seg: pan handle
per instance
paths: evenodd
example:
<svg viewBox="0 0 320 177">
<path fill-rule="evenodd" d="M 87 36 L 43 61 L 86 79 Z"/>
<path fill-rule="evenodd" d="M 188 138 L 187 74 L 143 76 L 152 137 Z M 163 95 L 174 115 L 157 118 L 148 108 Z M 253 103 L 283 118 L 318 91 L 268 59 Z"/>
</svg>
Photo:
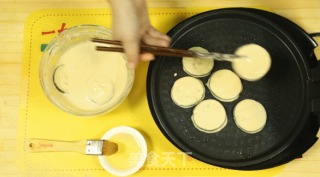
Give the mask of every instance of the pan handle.
<svg viewBox="0 0 320 177">
<path fill-rule="evenodd" d="M 320 80 L 315 80 L 313 79 L 317 79 L 318 76 L 320 79 L 320 61 L 318 61 L 318 66 L 312 70 L 313 80 L 308 82 L 309 88 L 309 96 L 311 103 L 311 112 L 316 113 L 319 115 L 319 124 L 320 122 Z"/>
<path fill-rule="evenodd" d="M 320 61 L 317 61 L 317 65 L 316 67 L 312 69 L 312 83 L 309 83 L 313 86 L 310 88 L 312 88 L 311 92 L 315 93 L 319 93 L 319 94 L 314 94 L 316 95 L 311 101 L 312 108 L 312 112 L 317 113 L 318 113 L 319 123 L 320 125 L 320 65 Z M 310 37 L 319 37 L 320 35 L 320 33 L 313 33 L 308 35 L 310 35 Z"/>
<path fill-rule="evenodd" d="M 313 33 L 309 34 L 311 37 L 313 37 L 320 36 L 320 33 Z"/>
<path fill-rule="evenodd" d="M 320 127 L 320 98 L 316 98 L 311 101 L 312 107 L 312 111 L 319 114 L 317 116 L 318 118 L 318 123 Z M 314 82 L 315 81 L 319 81 L 320 79 L 320 61 L 317 62 L 317 67 L 312 70 L 312 74 Z M 316 85 L 316 89 L 315 91 L 316 91 L 320 92 L 320 82 L 318 82 L 314 84 Z M 308 35 L 310 35 L 310 37 L 319 37 L 320 35 L 320 33 L 313 33 Z"/>
<path fill-rule="evenodd" d="M 316 67 L 312 69 L 312 80 L 310 81 L 315 82 L 316 82 L 320 81 L 320 61 L 318 61 Z M 309 36 L 314 38 L 315 37 L 320 37 L 320 32 L 318 33 L 313 33 L 309 34 Z M 313 54 L 315 58 L 315 56 L 314 51 L 311 55 L 312 56 Z"/>
</svg>

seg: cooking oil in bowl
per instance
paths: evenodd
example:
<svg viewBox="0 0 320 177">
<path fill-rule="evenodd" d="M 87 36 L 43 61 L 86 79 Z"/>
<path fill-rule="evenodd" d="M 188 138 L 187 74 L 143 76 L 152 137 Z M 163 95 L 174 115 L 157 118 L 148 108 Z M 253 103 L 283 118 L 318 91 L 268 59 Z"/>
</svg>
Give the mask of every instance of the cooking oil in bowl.
<svg viewBox="0 0 320 177">
<path fill-rule="evenodd" d="M 146 160 L 147 156 L 147 145 L 146 141 L 140 132 L 130 127 L 123 126 L 119 126 L 111 129 L 103 135 L 101 139 L 111 141 L 118 144 L 118 152 L 108 157 L 104 156 L 98 156 L 100 162 L 104 169 L 111 174 L 118 176 L 128 176 L 137 172 L 143 165 Z"/>
<path fill-rule="evenodd" d="M 125 133 L 121 133 L 113 136 L 109 139 L 111 141 L 118 144 L 118 152 L 110 156 L 106 156 L 106 158 L 109 164 L 113 167 L 117 169 L 124 170 L 128 169 L 136 165 L 137 161 L 132 160 L 131 162 L 130 157 L 140 156 L 138 155 L 141 153 L 141 149 L 140 145 L 137 140 L 132 135 Z"/>
</svg>

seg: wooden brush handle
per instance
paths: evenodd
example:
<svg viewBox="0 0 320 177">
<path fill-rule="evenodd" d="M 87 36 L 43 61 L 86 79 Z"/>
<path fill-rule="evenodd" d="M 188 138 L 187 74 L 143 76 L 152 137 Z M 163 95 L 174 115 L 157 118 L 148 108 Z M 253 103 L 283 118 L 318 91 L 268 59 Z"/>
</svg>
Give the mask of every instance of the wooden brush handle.
<svg viewBox="0 0 320 177">
<path fill-rule="evenodd" d="M 54 141 L 50 140 L 32 139 L 28 139 L 25 143 L 25 150 L 28 152 L 43 152 L 62 151 L 73 151 L 78 152 L 83 154 L 87 154 L 86 153 L 87 140 L 85 140 L 77 142 L 72 142 Z"/>
</svg>

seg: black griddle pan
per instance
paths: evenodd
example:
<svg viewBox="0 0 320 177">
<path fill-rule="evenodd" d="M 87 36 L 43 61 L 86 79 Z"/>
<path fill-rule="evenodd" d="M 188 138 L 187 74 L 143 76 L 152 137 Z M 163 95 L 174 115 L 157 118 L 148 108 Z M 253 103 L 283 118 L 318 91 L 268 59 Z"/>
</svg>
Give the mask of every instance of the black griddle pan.
<svg viewBox="0 0 320 177">
<path fill-rule="evenodd" d="M 211 51 L 226 53 L 233 53 L 236 48 L 245 44 L 254 43 L 263 46 L 270 54 L 273 62 L 270 72 L 263 78 L 255 83 L 242 80 L 244 90 L 237 101 L 229 103 L 221 102 L 227 111 L 228 123 L 224 129 L 217 133 L 209 134 L 201 132 L 194 127 L 190 118 L 194 107 L 186 109 L 178 107 L 171 100 L 170 91 L 174 81 L 187 75 L 182 68 L 181 58 L 167 57 L 161 56 L 149 64 L 147 83 L 147 94 L 150 109 L 155 121 L 162 132 L 174 145 L 184 152 L 192 152 L 192 157 L 213 165 L 236 169 L 244 169 L 272 159 L 278 155 L 291 145 L 301 133 L 310 114 L 316 114 L 319 110 L 320 86 L 318 73 L 320 69 L 316 61 L 311 60 L 312 52 L 307 57 L 300 46 L 288 32 L 271 20 L 255 13 L 237 9 L 222 9 L 199 14 L 184 21 L 171 30 L 168 35 L 172 37 L 172 43 L 171 47 L 185 49 L 195 46 L 199 46 Z M 232 114 L 234 106 L 240 101 L 247 98 L 257 100 L 265 106 L 268 116 L 267 124 L 261 132 L 254 134 L 248 134 L 243 132 L 235 125 Z M 220 69 L 231 69 L 229 62 L 215 62 L 214 72 Z M 207 88 L 205 99 L 214 99 Z M 209 76 L 200 79 L 205 83 L 208 81 Z"/>
</svg>

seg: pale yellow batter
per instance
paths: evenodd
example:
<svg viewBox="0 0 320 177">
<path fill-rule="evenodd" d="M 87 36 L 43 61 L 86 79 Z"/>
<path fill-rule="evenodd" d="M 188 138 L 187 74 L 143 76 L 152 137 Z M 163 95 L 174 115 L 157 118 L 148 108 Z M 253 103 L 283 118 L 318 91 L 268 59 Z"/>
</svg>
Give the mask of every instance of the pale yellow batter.
<svg viewBox="0 0 320 177">
<path fill-rule="evenodd" d="M 240 78 L 234 73 L 232 71 L 225 69 L 221 69 L 223 70 L 219 70 L 214 73 L 213 73 L 208 82 L 207 85 L 213 96 L 221 101 L 228 102 L 234 101 L 238 98 L 240 93 L 242 92 L 243 88 Z"/>
<path fill-rule="evenodd" d="M 60 98 L 65 100 L 73 107 L 82 111 L 97 111 L 105 109 L 115 104 L 119 99 L 125 90 L 127 82 L 128 72 L 126 65 L 126 61 L 121 53 L 109 52 L 100 52 L 95 50 L 96 44 L 87 40 L 78 44 L 67 50 L 59 60 L 56 65 L 57 68 L 54 73 L 54 82 L 58 89 L 62 91 Z"/>
<path fill-rule="evenodd" d="M 205 100 L 198 104 L 193 111 L 193 114 L 191 118 L 194 125 L 197 129 L 203 132 L 208 133 L 214 133 L 219 131 L 225 127 L 227 123 L 227 117 L 226 112 L 223 106 L 218 101 L 211 99 L 207 100 Z"/>
<path fill-rule="evenodd" d="M 265 109 L 262 104 L 254 100 L 249 99 L 245 99 L 237 104 L 234 110 L 234 118 L 235 122 L 239 128 L 245 132 L 250 133 L 256 133 L 262 130 L 266 123 L 267 117 L 267 115 Z"/>
<path fill-rule="evenodd" d="M 172 88 L 171 92 L 171 96 L 174 103 L 181 107 L 186 108 L 192 107 L 193 106 L 197 104 L 203 100 L 205 93 L 205 89 L 203 83 L 198 79 L 191 77 L 187 76 L 179 79 L 175 82 Z"/>
<path fill-rule="evenodd" d="M 214 66 L 214 60 L 207 59 L 203 59 L 187 57 L 183 57 L 182 64 L 183 62 L 183 68 L 185 72 L 192 76 L 197 77 L 204 77 L 210 74 L 210 73 Z M 193 47 L 188 50 L 203 52 L 207 53 L 209 52 L 205 49 L 200 47 Z"/>
<path fill-rule="evenodd" d="M 240 55 L 247 56 L 248 60 L 241 59 L 232 61 L 232 67 L 234 71 L 238 74 L 238 76 L 246 80 L 251 81 L 255 81 L 260 79 L 267 74 L 271 66 L 271 58 L 267 50 L 260 46 L 255 44 L 249 44 L 242 46 L 236 50 L 235 55 Z"/>
</svg>

